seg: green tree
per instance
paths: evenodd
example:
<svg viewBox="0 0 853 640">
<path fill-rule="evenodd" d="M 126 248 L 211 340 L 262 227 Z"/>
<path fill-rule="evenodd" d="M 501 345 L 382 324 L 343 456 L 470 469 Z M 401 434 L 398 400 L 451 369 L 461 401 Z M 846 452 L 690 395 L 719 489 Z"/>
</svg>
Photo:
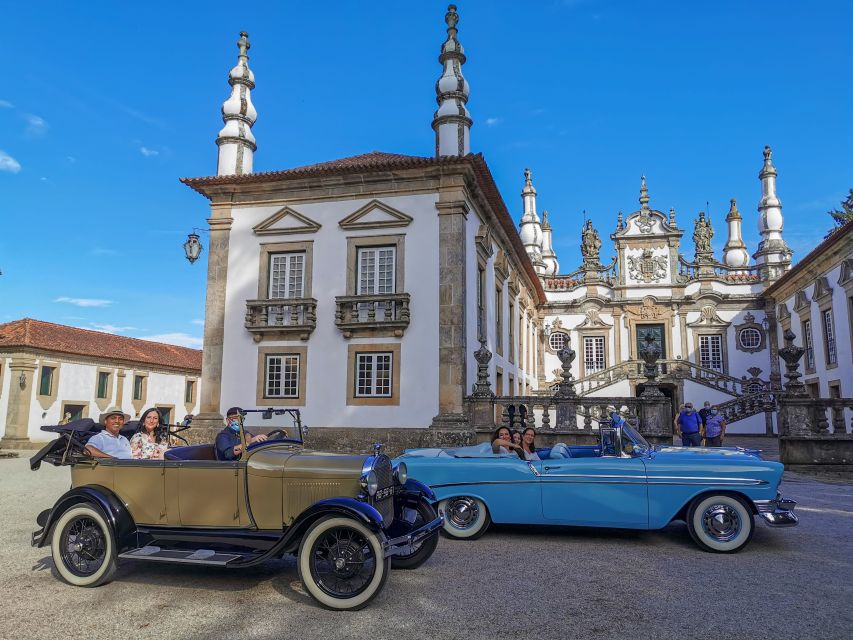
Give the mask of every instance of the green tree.
<svg viewBox="0 0 853 640">
<path fill-rule="evenodd" d="M 830 234 L 839 228 L 853 221 L 853 189 L 850 189 L 847 198 L 841 202 L 841 209 L 835 209 L 828 212 L 836 225 L 830 230 Z"/>
</svg>

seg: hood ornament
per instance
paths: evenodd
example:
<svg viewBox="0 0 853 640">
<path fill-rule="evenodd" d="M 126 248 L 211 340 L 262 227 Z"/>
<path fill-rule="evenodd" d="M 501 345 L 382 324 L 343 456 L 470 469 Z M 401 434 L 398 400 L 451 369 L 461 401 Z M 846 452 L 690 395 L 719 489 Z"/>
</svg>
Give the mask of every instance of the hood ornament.
<svg viewBox="0 0 853 640">
<path fill-rule="evenodd" d="M 382 453 L 383 445 L 382 443 L 374 443 L 373 446 L 374 455 L 378 456 Z"/>
</svg>

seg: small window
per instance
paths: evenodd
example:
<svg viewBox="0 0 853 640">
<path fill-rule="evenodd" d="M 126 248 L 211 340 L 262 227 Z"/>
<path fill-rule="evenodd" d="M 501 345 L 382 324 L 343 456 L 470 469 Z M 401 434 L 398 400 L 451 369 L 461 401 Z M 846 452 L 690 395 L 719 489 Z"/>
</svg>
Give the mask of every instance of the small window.
<svg viewBox="0 0 853 640">
<path fill-rule="evenodd" d="M 375 352 L 377 353 L 356 353 L 355 397 L 391 397 L 392 385 L 392 353 Z"/>
<path fill-rule="evenodd" d="M 55 367 L 42 366 L 41 370 L 39 386 L 39 395 L 46 396 L 52 396 L 54 375 Z"/>
<path fill-rule="evenodd" d="M 478 267 L 476 295 L 477 305 L 477 325 L 478 339 L 485 339 L 485 271 L 482 267 Z"/>
<path fill-rule="evenodd" d="M 723 372 L 722 341 L 722 336 L 718 335 L 701 335 L 699 338 L 700 366 L 719 372 Z"/>
<path fill-rule="evenodd" d="M 603 336 L 584 337 L 584 364 L 586 373 L 590 373 L 602 370 L 606 367 L 605 340 Z"/>
<path fill-rule="evenodd" d="M 269 269 L 269 299 L 293 298 L 302 298 L 304 294 L 304 283 L 305 253 L 294 253 L 271 254 Z"/>
<path fill-rule="evenodd" d="M 739 342 L 744 349 L 755 349 L 760 347 L 761 343 L 761 334 L 755 327 L 746 327 L 748 328 L 741 329 L 738 335 Z"/>
<path fill-rule="evenodd" d="M 271 398 L 297 398 L 299 394 L 299 378 L 300 354 L 273 354 L 266 355 L 264 397 Z"/>
<path fill-rule="evenodd" d="M 815 360 L 813 339 L 810 320 L 803 321 L 803 337 L 806 354 L 806 368 L 812 370 L 815 368 Z"/>
<path fill-rule="evenodd" d="M 135 375 L 133 385 L 133 400 L 138 401 L 143 400 L 143 389 L 144 377 L 140 375 Z"/>
<path fill-rule="evenodd" d="M 549 345 L 551 349 L 555 351 L 559 351 L 565 347 L 567 336 L 564 332 L 552 332 L 549 337 Z"/>
<path fill-rule="evenodd" d="M 837 353 L 832 314 L 831 310 L 825 310 L 823 314 L 824 339 L 826 352 L 826 361 L 827 365 L 833 365 L 837 364 Z"/>
<path fill-rule="evenodd" d="M 379 295 L 395 293 L 395 247 L 371 247 L 358 249 L 358 268 L 357 295 Z"/>
<path fill-rule="evenodd" d="M 110 375 L 108 372 L 98 371 L 97 386 L 97 399 L 104 399 L 108 397 Z"/>
<path fill-rule="evenodd" d="M 172 411 L 171 407 L 156 407 L 159 414 L 160 414 L 162 423 L 166 425 L 171 424 L 172 415 Z"/>
<path fill-rule="evenodd" d="M 503 319 L 502 309 L 503 305 L 503 296 L 501 288 L 496 288 L 495 293 L 495 317 L 496 339 L 497 351 L 502 354 L 503 336 L 503 327 L 502 323 Z"/>
<path fill-rule="evenodd" d="M 194 393 L 195 381 L 188 380 L 185 384 L 185 403 L 190 404 L 194 404 Z"/>
</svg>

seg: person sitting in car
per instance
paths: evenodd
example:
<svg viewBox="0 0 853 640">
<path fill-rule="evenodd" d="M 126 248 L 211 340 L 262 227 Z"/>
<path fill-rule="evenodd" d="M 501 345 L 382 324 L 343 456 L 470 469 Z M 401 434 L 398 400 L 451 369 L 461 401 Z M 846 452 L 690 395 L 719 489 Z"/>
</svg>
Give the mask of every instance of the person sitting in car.
<svg viewBox="0 0 853 640">
<path fill-rule="evenodd" d="M 534 460 L 540 460 L 540 458 L 536 451 L 535 442 L 535 428 L 529 427 L 522 432 L 522 452 L 524 459 L 529 461 Z"/>
<path fill-rule="evenodd" d="M 520 455 L 521 446 L 513 442 L 512 434 L 509 428 L 505 427 L 500 427 L 494 432 L 492 440 L 492 451 L 497 454 L 502 453 L 509 453 L 514 451 Z"/>
<path fill-rule="evenodd" d="M 226 414 L 225 427 L 217 436 L 215 444 L 217 459 L 220 460 L 231 461 L 239 459 L 243 450 L 243 446 L 240 437 L 240 417 L 243 410 L 239 407 L 230 407 Z M 268 436 L 262 434 L 253 436 L 249 433 L 245 432 L 247 444 L 266 441 Z"/>
<path fill-rule="evenodd" d="M 129 440 L 119 433 L 129 416 L 118 407 L 112 407 L 100 416 L 100 422 L 104 425 L 105 429 L 97 433 L 89 439 L 83 451 L 94 458 L 106 458 L 133 459 Z"/>
<path fill-rule="evenodd" d="M 165 452 L 168 448 L 168 426 L 163 424 L 160 412 L 155 408 L 149 408 L 140 416 L 138 430 L 130 439 L 131 451 L 134 459 L 150 459 L 163 460 Z"/>
</svg>

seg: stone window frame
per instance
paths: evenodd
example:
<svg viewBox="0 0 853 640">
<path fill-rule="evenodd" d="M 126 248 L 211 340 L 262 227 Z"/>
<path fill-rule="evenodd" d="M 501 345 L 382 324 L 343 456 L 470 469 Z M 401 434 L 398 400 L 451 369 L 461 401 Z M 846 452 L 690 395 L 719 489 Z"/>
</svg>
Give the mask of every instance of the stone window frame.
<svg viewBox="0 0 853 640">
<path fill-rule="evenodd" d="M 516 395 L 516 387 L 515 389 L 516 381 L 516 377 L 509 373 L 508 380 L 508 391 L 509 391 L 508 395 L 511 397 Z"/>
<path fill-rule="evenodd" d="M 103 367 L 96 367 L 94 396 L 96 405 L 102 413 L 112 404 L 112 399 L 114 395 L 115 380 L 117 376 L 114 369 Z M 107 374 L 106 393 L 106 397 L 99 397 L 98 393 L 100 382 L 100 377 L 103 373 Z"/>
<path fill-rule="evenodd" d="M 515 361 L 516 344 L 515 346 L 515 319 L 516 299 L 512 294 L 512 290 L 510 287 L 510 295 L 508 299 L 507 328 L 508 336 L 508 346 L 507 361 L 513 365 Z"/>
<path fill-rule="evenodd" d="M 747 313 L 744 317 L 744 321 L 740 324 L 734 325 L 735 333 L 735 349 L 748 353 L 756 353 L 764 350 L 767 345 L 767 337 L 766 332 L 761 324 L 757 322 L 755 318 L 751 313 Z M 754 347 L 747 347 L 741 343 L 741 332 L 747 329 L 753 329 L 758 331 L 760 337 L 758 345 Z"/>
<path fill-rule="evenodd" d="M 307 352 L 307 346 L 280 345 L 276 346 L 261 347 L 257 349 L 256 388 L 256 406 L 260 407 L 275 406 L 305 406 L 307 390 L 306 386 L 308 365 Z M 266 369 L 267 357 L 271 355 L 299 355 L 298 390 L 297 397 L 272 397 L 266 396 Z"/>
<path fill-rule="evenodd" d="M 387 246 L 395 246 L 394 285 L 394 293 L 405 293 L 404 277 L 405 269 L 405 240 L 406 234 L 388 234 L 386 235 L 354 236 L 347 236 L 346 275 L 346 296 L 357 296 L 358 268 L 358 250 L 364 248 L 371 248 Z"/>
<path fill-rule="evenodd" d="M 824 308 L 819 309 L 820 317 L 821 331 L 824 354 L 824 363 L 827 370 L 835 369 L 838 365 L 838 348 L 837 329 L 833 311 L 831 304 Z M 829 325 L 830 331 L 827 331 L 827 317 L 829 320 Z M 830 360 L 831 352 L 834 357 L 834 361 Z M 830 346 L 830 336 L 832 344 Z"/>
<path fill-rule="evenodd" d="M 67 405 L 79 405 L 83 407 L 81 414 L 81 419 L 88 418 L 89 416 L 90 401 L 76 400 L 62 400 L 60 407 L 60 421 L 63 419 L 66 412 Z"/>
<path fill-rule="evenodd" d="M 184 395 L 184 403 L 186 412 L 191 413 L 197 402 L 199 383 L 198 378 L 194 376 L 185 376 Z M 192 392 L 190 401 L 187 401 L 186 397 L 187 385 L 192 382 Z"/>
<path fill-rule="evenodd" d="M 552 336 L 557 334 L 561 334 L 565 336 L 566 341 L 570 341 L 571 339 L 570 331 L 561 327 L 560 329 L 552 330 L 545 342 L 546 349 L 548 353 L 557 354 L 559 351 L 559 349 L 554 349 L 550 342 Z"/>
<path fill-rule="evenodd" d="M 368 343 L 364 344 L 349 344 L 347 352 L 346 406 L 400 406 L 400 379 L 402 366 L 401 353 L 401 343 Z M 392 353 L 391 397 L 357 397 L 355 393 L 357 354 L 362 353 L 375 353 L 378 352 L 388 352 Z"/>
<path fill-rule="evenodd" d="M 304 253 L 305 257 L 303 268 L 303 298 L 311 298 L 313 282 L 313 240 L 304 240 L 300 241 L 265 243 L 260 243 L 258 289 L 258 300 L 269 300 L 270 257 L 275 254 Z"/>
<path fill-rule="evenodd" d="M 171 424 L 177 424 L 176 405 L 172 404 L 158 403 L 153 406 L 160 413 L 162 421 L 162 415 L 161 410 L 164 409 L 169 410 L 170 414 L 169 420 L 171 421 Z"/>
<path fill-rule="evenodd" d="M 503 347 L 504 337 L 503 332 L 504 316 L 503 312 L 504 290 L 502 284 L 497 279 L 497 273 L 496 271 L 495 302 L 495 316 L 494 320 L 496 333 L 495 348 L 497 354 L 503 357 Z"/>
<path fill-rule="evenodd" d="M 800 330 L 802 346 L 805 350 L 804 355 L 804 369 L 806 374 L 814 374 L 816 371 L 816 360 L 814 346 L 814 333 L 812 320 L 810 315 L 804 314 L 800 316 Z"/>
<path fill-rule="evenodd" d="M 609 364 L 610 360 L 609 354 L 610 346 L 609 338 L 610 334 L 609 330 L 599 328 L 599 329 L 577 330 L 579 351 L 578 356 L 579 364 L 580 378 L 585 377 L 588 373 L 586 369 L 585 348 L 585 339 L 588 337 L 592 338 L 597 337 L 603 338 L 604 342 L 604 352 L 605 360 L 603 368 L 590 373 L 597 373 L 611 365 Z"/>
<path fill-rule="evenodd" d="M 43 409 L 48 409 L 57 399 L 60 375 L 61 363 L 54 361 L 42 360 L 39 365 L 38 371 L 34 383 L 36 393 L 39 403 Z M 51 377 L 51 388 L 49 394 L 41 394 L 41 383 L 43 372 L 45 368 L 49 368 L 53 370 Z"/>
<path fill-rule="evenodd" d="M 138 370 L 134 370 L 132 374 L 131 385 L 131 391 L 130 395 L 132 405 L 136 415 L 140 415 L 141 412 L 147 401 L 148 382 L 149 372 Z M 134 396 L 136 380 L 137 376 L 142 378 L 142 391 L 140 399 L 136 399 Z"/>
<path fill-rule="evenodd" d="M 727 341 L 727 332 L 725 328 L 721 327 L 710 327 L 703 329 L 693 327 L 694 349 L 697 365 L 705 367 L 702 363 L 700 347 L 701 337 L 706 336 L 716 336 L 720 337 L 722 366 L 718 373 L 729 374 L 729 365 Z"/>
</svg>

